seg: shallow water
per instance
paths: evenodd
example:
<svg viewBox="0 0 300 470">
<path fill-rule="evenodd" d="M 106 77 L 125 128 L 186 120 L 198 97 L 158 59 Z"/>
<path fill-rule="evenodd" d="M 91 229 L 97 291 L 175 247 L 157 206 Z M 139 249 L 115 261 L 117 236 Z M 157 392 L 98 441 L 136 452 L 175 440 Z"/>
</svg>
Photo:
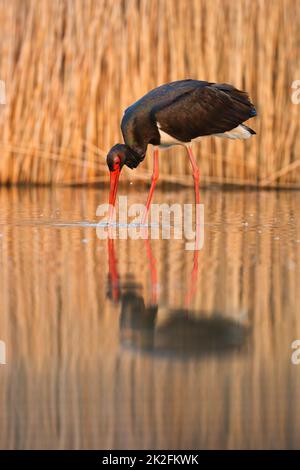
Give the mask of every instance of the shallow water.
<svg viewBox="0 0 300 470">
<path fill-rule="evenodd" d="M 300 192 L 208 191 L 201 194 L 205 209 L 205 241 L 196 263 L 193 252 L 185 250 L 185 240 L 117 240 L 109 243 L 96 237 L 96 207 L 107 200 L 107 189 L 1 189 L 0 194 L 0 339 L 6 345 L 6 365 L 0 365 L 0 449 L 86 448 L 91 449 L 159 448 L 170 449 L 195 448 L 300 448 L 300 367 L 291 363 L 291 343 L 300 337 L 299 283 L 300 275 Z M 155 193 L 155 202 L 191 202 L 193 197 L 191 189 Z M 147 192 L 130 190 L 129 202 L 144 202 Z"/>
</svg>

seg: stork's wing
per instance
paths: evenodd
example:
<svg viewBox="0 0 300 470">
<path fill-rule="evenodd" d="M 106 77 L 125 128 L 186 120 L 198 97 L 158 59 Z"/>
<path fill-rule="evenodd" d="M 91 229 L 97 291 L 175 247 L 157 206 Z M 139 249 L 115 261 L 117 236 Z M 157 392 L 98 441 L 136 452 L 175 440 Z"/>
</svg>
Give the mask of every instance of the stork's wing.
<svg viewBox="0 0 300 470">
<path fill-rule="evenodd" d="M 256 114 L 255 108 L 250 101 L 248 96 L 245 92 L 238 90 L 232 86 L 227 84 L 211 84 L 207 86 L 196 88 L 190 92 L 185 93 L 163 107 L 158 106 L 153 109 L 153 113 L 160 129 L 179 140 L 186 142 L 198 137 L 208 135 L 226 132 L 234 128 Z"/>
<path fill-rule="evenodd" d="M 164 84 L 157 87 L 150 91 L 126 109 L 125 108 L 124 116 L 125 116 L 135 110 L 141 105 L 148 110 L 152 108 L 157 102 L 162 106 L 166 106 L 170 104 L 175 100 L 179 98 L 184 94 L 193 92 L 196 88 L 200 88 L 208 85 L 212 85 L 213 83 L 205 81 L 194 80 L 190 79 L 186 79 L 184 80 L 180 80 Z"/>
</svg>

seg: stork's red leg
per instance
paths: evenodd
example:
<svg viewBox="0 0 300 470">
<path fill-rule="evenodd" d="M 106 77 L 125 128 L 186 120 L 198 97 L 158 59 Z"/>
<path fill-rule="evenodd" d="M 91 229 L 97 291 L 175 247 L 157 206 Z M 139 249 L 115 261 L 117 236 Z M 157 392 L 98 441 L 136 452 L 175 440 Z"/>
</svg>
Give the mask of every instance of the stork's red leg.
<svg viewBox="0 0 300 470">
<path fill-rule="evenodd" d="M 191 145 L 188 145 L 187 148 L 190 161 L 192 166 L 194 182 L 195 196 L 195 203 L 198 204 L 200 203 L 199 182 L 199 171 L 196 160 L 193 154 Z"/>
<path fill-rule="evenodd" d="M 146 222 L 147 217 L 153 194 L 155 186 L 159 176 L 159 172 L 158 153 L 158 148 L 154 148 L 153 155 L 153 172 L 152 176 L 151 185 L 146 205 L 146 207 L 145 211 L 143 215 L 142 224 L 145 224 Z"/>
</svg>

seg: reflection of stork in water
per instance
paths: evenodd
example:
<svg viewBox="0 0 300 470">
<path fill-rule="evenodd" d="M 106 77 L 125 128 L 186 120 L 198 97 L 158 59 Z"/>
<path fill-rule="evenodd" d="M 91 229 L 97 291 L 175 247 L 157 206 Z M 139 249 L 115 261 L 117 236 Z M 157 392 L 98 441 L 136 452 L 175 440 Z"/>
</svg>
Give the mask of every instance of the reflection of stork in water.
<svg viewBox="0 0 300 470">
<path fill-rule="evenodd" d="M 230 352 L 240 349 L 243 345 L 247 337 L 248 327 L 234 320 L 227 318 L 216 312 L 212 315 L 208 316 L 202 312 L 196 312 L 188 308 L 196 289 L 195 281 L 198 267 L 198 251 L 194 251 L 194 263 L 191 278 L 191 286 L 185 298 L 185 308 L 174 310 L 168 309 L 167 318 L 161 325 L 158 321 L 157 281 L 156 262 L 152 253 L 150 241 L 146 239 L 146 250 L 151 273 L 152 297 L 150 306 L 146 306 L 141 292 L 142 286 L 130 279 L 121 286 L 117 272 L 113 241 L 112 238 L 109 242 L 109 255 L 110 281 L 115 280 L 108 292 L 114 292 L 114 295 L 110 295 L 114 300 L 118 299 L 121 304 L 120 324 L 121 340 L 122 344 L 131 348 L 163 355 L 168 354 L 177 355 L 181 357 L 189 357 Z"/>
</svg>

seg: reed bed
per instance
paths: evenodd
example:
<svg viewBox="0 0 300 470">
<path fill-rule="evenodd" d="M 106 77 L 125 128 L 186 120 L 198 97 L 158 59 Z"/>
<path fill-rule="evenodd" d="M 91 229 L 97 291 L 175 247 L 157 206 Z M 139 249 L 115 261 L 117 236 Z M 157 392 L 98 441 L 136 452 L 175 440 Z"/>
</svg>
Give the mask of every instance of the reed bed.
<svg viewBox="0 0 300 470">
<path fill-rule="evenodd" d="M 299 226 L 300 196 L 294 192 L 204 192 L 205 205 L 209 209 L 205 246 L 199 255 L 199 269 L 196 292 L 190 307 L 195 317 L 218 313 L 248 324 L 249 336 L 242 348 L 228 355 L 184 359 L 170 355 L 160 356 L 124 348 L 120 341 L 120 304 L 114 304 L 107 296 L 108 261 L 106 243 L 97 239 L 94 228 L 55 227 L 71 212 L 75 220 L 91 220 L 99 200 L 99 190 L 60 188 L 49 191 L 45 187 L 20 190 L 1 188 L 0 202 L 5 223 L 1 231 L 0 312 L 0 339 L 7 343 L 7 365 L 0 367 L 0 415 L 1 423 L 0 448 L 103 448 L 107 449 L 158 448 L 299 448 L 300 440 L 299 369 L 290 362 L 291 342 L 299 337 L 300 323 L 298 292 L 300 261 Z M 162 322 L 173 309 L 182 308 L 186 292 L 190 288 L 193 253 L 185 251 L 181 240 L 151 242 L 158 272 L 159 294 L 158 320 Z M 129 276 L 142 287 L 140 291 L 147 306 L 151 298 L 150 272 L 143 241 L 118 240 L 115 246 L 121 283 Z M 188 196 L 185 191 L 175 192 L 182 205 Z M 31 224 L 42 212 L 41 225 Z M 248 221 L 248 227 L 243 227 L 241 221 Z M 59 206 L 60 216 L 54 217 Z"/>
<path fill-rule="evenodd" d="M 34 0 L 0 0 L 0 79 L 6 81 L 7 105 L 0 107 L 0 183 L 70 184 L 102 183 L 107 180 L 105 156 L 111 145 L 121 140 L 119 125 L 124 109 L 151 88 L 168 81 L 189 77 L 220 82 L 228 82 L 248 91 L 260 114 L 251 122 L 258 135 L 249 142 L 224 142 L 219 139 L 205 138 L 197 148 L 203 182 L 275 186 L 300 187 L 300 142 L 298 136 L 300 128 L 300 107 L 291 102 L 292 82 L 300 78 L 300 0 L 212 0 L 46 0 L 42 2 Z M 188 160 L 180 149 L 172 150 L 172 167 L 169 159 L 161 158 L 161 181 L 170 181 L 181 184 L 192 184 Z M 126 171 L 127 179 L 148 180 L 151 169 L 151 159 L 147 159 L 136 172 Z"/>
</svg>

